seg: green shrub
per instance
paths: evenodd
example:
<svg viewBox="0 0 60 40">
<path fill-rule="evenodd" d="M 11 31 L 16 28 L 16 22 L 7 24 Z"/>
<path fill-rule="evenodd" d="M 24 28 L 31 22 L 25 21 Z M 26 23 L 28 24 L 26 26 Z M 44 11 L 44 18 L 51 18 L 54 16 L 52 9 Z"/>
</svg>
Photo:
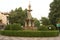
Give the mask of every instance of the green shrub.
<svg viewBox="0 0 60 40">
<path fill-rule="evenodd" d="M 53 25 L 49 25 L 47 26 L 43 25 L 39 27 L 38 30 L 56 30 L 56 27 Z M 51 29 L 49 29 L 50 26 Z"/>
<path fill-rule="evenodd" d="M 21 30 L 22 28 L 20 24 L 19 24 L 13 23 L 15 24 L 10 24 L 5 27 L 5 30 Z"/>
<path fill-rule="evenodd" d="M 49 27 L 51 27 L 51 30 L 56 30 L 56 27 L 53 25 L 49 25 L 47 26 L 49 30 Z"/>
<path fill-rule="evenodd" d="M 39 27 L 38 30 L 48 30 L 47 26 L 43 25 Z"/>
<path fill-rule="evenodd" d="M 15 36 L 24 37 L 54 37 L 59 35 L 59 31 L 18 31 L 14 30 L 16 31 L 8 30 L 3 30 L 5 31 L 0 31 L 1 33 L 1 35 L 11 36 Z"/>
</svg>

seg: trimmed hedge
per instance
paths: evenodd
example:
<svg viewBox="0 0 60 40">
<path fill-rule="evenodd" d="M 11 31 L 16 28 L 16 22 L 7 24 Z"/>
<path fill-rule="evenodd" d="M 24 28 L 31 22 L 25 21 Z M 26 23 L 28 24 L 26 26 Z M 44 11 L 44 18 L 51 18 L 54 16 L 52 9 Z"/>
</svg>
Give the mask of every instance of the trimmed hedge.
<svg viewBox="0 0 60 40">
<path fill-rule="evenodd" d="M 15 24 L 10 24 L 5 27 L 5 30 L 22 30 L 21 24 L 19 24 L 13 23 Z"/>
<path fill-rule="evenodd" d="M 0 31 L 1 36 L 2 35 L 8 36 L 12 36 L 25 37 L 55 37 L 59 35 L 59 31 L 17 31 L 7 30 L 3 30 L 5 31 Z"/>
</svg>

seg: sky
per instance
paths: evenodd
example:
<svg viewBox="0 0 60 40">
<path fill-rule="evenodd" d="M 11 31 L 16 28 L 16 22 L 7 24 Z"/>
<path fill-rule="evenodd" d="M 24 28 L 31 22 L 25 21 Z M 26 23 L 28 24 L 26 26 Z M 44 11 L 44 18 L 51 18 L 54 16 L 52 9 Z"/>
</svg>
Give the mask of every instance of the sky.
<svg viewBox="0 0 60 40">
<path fill-rule="evenodd" d="M 50 11 L 49 12 L 50 6 L 49 8 L 50 3 L 54 0 L 30 0 L 31 7 L 32 11 L 31 13 L 32 17 L 39 19 L 41 19 L 41 17 L 48 17 L 48 15 Z M 13 9 L 14 10 L 16 8 L 22 7 L 23 9 L 28 8 L 29 2 L 29 0 L 0 0 L 0 12 L 9 12 Z"/>
</svg>

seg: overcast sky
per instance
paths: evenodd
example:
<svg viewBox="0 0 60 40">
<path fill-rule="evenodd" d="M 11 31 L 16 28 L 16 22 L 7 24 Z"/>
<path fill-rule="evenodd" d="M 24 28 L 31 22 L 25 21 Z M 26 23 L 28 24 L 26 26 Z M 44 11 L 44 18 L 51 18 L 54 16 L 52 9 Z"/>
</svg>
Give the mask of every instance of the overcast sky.
<svg viewBox="0 0 60 40">
<path fill-rule="evenodd" d="M 33 10 L 31 13 L 31 15 L 35 18 L 40 19 L 42 17 L 48 17 L 49 9 L 49 4 L 54 0 L 30 0 L 31 6 L 32 11 Z M 0 0 L 0 12 L 8 12 L 13 9 L 20 7 L 24 8 L 22 9 L 28 8 L 29 0 Z"/>
</svg>

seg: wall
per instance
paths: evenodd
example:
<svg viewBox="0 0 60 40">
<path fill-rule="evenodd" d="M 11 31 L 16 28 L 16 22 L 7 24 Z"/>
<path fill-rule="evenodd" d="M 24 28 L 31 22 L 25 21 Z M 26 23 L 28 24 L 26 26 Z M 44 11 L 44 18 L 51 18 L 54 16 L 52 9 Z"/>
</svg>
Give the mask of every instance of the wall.
<svg viewBox="0 0 60 40">
<path fill-rule="evenodd" d="M 7 16 L 3 14 L 0 13 L 0 20 L 2 20 L 2 23 L 6 25 L 7 25 L 7 20 L 8 22 L 7 17 Z"/>
</svg>

